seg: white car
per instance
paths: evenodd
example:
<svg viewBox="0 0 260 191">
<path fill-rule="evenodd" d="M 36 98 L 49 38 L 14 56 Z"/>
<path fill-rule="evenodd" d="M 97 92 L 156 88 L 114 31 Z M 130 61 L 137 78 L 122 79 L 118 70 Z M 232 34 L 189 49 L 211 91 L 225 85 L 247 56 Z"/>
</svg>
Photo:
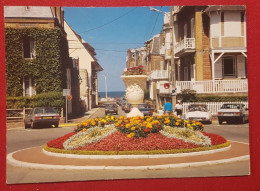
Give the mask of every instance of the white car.
<svg viewBox="0 0 260 191">
<path fill-rule="evenodd" d="M 245 123 L 245 121 L 248 121 L 249 114 L 248 112 L 248 108 L 246 108 L 244 104 L 238 103 L 226 103 L 228 104 L 223 104 L 218 112 L 218 118 L 219 124 L 222 124 L 223 121 L 226 121 L 227 123 L 234 122 Z"/>
<path fill-rule="evenodd" d="M 184 117 L 186 120 L 199 121 L 205 123 L 212 123 L 212 115 L 210 111 L 208 110 L 208 106 L 205 104 L 190 104 L 188 107 L 188 109 L 184 116 Z"/>
</svg>

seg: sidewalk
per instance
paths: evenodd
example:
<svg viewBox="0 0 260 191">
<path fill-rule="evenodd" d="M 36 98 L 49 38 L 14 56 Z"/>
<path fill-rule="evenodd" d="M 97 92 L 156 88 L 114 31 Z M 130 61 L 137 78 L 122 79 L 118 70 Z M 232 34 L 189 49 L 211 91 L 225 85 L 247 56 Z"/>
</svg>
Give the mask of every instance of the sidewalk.
<svg viewBox="0 0 260 191">
<path fill-rule="evenodd" d="M 69 119 L 67 124 L 66 125 L 65 120 L 60 120 L 60 122 L 59 127 L 74 126 L 75 126 L 79 123 L 83 121 L 92 117 L 92 115 L 93 115 L 101 108 L 94 108 L 86 112 L 85 113 L 85 114 L 81 116 L 73 118 L 74 119 Z M 21 128 L 23 127 L 24 129 L 24 122 L 21 120 L 17 121 L 17 120 L 13 121 L 7 121 L 6 126 L 7 129 L 15 128 L 19 127 Z"/>
<path fill-rule="evenodd" d="M 86 112 L 81 116 L 73 118 L 74 119 L 69 119 L 67 125 L 65 121 L 60 121 L 60 123 L 59 127 L 71 126 L 75 126 L 79 123 L 83 122 L 83 121 L 88 119 L 92 117 L 100 108 L 92 108 L 92 109 Z"/>
</svg>

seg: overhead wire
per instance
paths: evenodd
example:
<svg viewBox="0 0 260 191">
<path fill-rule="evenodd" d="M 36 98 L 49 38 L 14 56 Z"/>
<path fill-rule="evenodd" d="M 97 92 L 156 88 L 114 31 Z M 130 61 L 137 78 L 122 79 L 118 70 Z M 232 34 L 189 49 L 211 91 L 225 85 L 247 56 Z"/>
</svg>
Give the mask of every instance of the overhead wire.
<svg viewBox="0 0 260 191">
<path fill-rule="evenodd" d="M 160 12 L 159 12 L 157 14 L 156 20 L 150 35 L 150 39 L 152 36 L 153 31 L 154 32 L 155 27 L 157 23 L 157 22 Z M 161 6 L 159 11 L 160 11 L 161 11 L 162 7 L 163 6 Z"/>
<path fill-rule="evenodd" d="M 83 31 L 77 34 L 87 33 L 85 32 L 87 32 L 101 28 L 114 22 L 118 20 L 128 14 L 135 10 L 137 7 L 134 8 L 130 10 L 124 14 L 114 19 L 113 20 L 99 26 L 91 29 L 89 29 L 85 31 Z"/>
</svg>

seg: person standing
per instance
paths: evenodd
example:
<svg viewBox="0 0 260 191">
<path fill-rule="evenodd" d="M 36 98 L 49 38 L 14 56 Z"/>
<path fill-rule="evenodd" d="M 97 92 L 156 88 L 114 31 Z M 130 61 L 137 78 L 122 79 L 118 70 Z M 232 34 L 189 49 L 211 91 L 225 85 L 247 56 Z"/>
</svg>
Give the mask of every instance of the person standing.
<svg viewBox="0 0 260 191">
<path fill-rule="evenodd" d="M 176 114 L 180 119 L 182 117 L 183 113 L 183 108 L 182 104 L 180 100 L 178 100 L 176 106 L 175 105 L 175 110 L 177 114 Z"/>
<path fill-rule="evenodd" d="M 166 102 L 164 105 L 164 113 L 167 114 L 171 114 L 173 111 L 172 104 L 170 102 Z"/>
</svg>

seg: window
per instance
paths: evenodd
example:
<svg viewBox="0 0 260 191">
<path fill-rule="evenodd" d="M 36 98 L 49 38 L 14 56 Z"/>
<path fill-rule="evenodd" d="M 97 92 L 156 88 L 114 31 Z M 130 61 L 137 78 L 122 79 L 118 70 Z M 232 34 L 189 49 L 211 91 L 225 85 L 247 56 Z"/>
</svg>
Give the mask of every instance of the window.
<svg viewBox="0 0 260 191">
<path fill-rule="evenodd" d="M 233 57 L 224 57 L 222 61 L 222 73 L 223 77 L 235 77 L 236 75 L 236 68 L 235 61 Z"/>
<path fill-rule="evenodd" d="M 34 39 L 33 39 L 29 37 L 25 37 L 23 40 L 23 58 L 35 58 L 35 43 Z"/>
<path fill-rule="evenodd" d="M 31 96 L 36 94 L 35 90 L 35 86 L 34 81 L 31 76 L 25 76 L 23 79 L 23 96 Z"/>
<path fill-rule="evenodd" d="M 191 22 L 190 20 L 191 24 L 191 38 L 194 38 L 194 18 L 191 18 Z"/>
</svg>

